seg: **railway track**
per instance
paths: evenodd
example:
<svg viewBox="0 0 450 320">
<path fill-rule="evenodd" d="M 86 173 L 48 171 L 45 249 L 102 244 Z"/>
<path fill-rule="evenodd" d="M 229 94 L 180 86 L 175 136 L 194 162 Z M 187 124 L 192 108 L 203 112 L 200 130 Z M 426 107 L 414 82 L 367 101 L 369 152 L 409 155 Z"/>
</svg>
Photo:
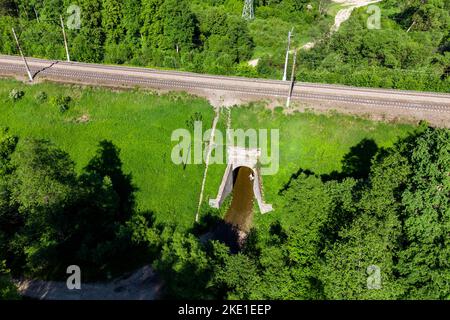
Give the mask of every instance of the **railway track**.
<svg viewBox="0 0 450 320">
<path fill-rule="evenodd" d="M 135 67 L 102 65 L 85 63 L 54 61 L 31 58 L 27 59 L 35 79 L 45 79 L 68 82 L 131 87 L 139 86 L 158 89 L 180 90 L 193 91 L 191 90 L 219 91 L 226 94 L 235 95 L 258 96 L 262 98 L 285 98 L 289 91 L 289 83 L 277 80 L 255 79 L 239 77 L 205 75 L 186 72 L 169 71 Z M 363 88 L 358 88 L 347 86 L 297 82 L 293 94 L 293 100 L 301 100 L 335 102 L 356 105 L 374 106 L 389 109 L 398 109 L 426 111 L 437 113 L 450 113 L 450 94 L 399 90 Z M 21 57 L 0 55 L 0 75 L 16 75 L 26 74 Z"/>
</svg>

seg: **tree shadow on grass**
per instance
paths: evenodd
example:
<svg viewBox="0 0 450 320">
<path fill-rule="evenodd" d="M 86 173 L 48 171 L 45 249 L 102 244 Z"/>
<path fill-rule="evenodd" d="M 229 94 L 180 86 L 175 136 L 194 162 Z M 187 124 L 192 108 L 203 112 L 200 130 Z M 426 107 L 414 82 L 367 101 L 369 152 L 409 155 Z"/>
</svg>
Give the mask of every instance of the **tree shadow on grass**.
<svg viewBox="0 0 450 320">
<path fill-rule="evenodd" d="M 239 252 L 241 246 L 239 234 L 240 234 L 238 227 L 226 222 L 218 215 L 209 212 L 206 214 L 202 215 L 199 222 L 194 225 L 188 232 L 192 233 L 199 238 L 200 242 L 204 244 L 211 240 L 215 240 L 220 242 L 224 244 L 229 247 L 231 253 L 235 253 Z"/>
<path fill-rule="evenodd" d="M 135 193 L 137 189 L 132 182 L 132 176 L 123 171 L 123 166 L 120 156 L 120 149 L 110 141 L 104 140 L 99 143 L 97 151 L 85 168 L 80 178 L 80 198 L 73 209 L 72 221 L 74 226 L 70 240 L 65 245 L 65 251 L 75 253 L 81 265 L 85 266 L 85 276 L 95 280 L 126 269 L 127 265 L 137 265 L 140 261 L 134 258 L 134 254 L 142 253 L 141 247 L 131 243 L 130 237 L 126 230 L 126 224 L 135 212 Z M 153 223 L 150 213 L 146 213 L 149 223 Z M 125 260 L 120 258 L 128 254 L 133 257 Z"/>
<path fill-rule="evenodd" d="M 221 212 L 217 209 L 209 207 L 204 211 L 203 211 L 198 222 L 195 223 L 192 227 L 188 229 L 188 233 L 191 233 L 199 237 L 209 232 L 217 226 L 222 219 L 221 216 Z"/>
<path fill-rule="evenodd" d="M 242 240 L 240 237 L 240 232 L 237 226 L 231 224 L 224 221 L 220 221 L 214 230 L 212 236 L 212 240 L 216 240 L 221 242 L 228 246 L 231 254 L 237 254 L 241 250 L 242 246 Z"/>
<path fill-rule="evenodd" d="M 307 176 L 311 176 L 316 174 L 315 173 L 308 169 L 299 168 L 295 173 L 293 173 L 289 179 L 279 191 L 278 194 L 280 195 L 282 194 L 290 188 L 292 184 L 299 176 L 303 174 Z"/>
<path fill-rule="evenodd" d="M 99 146 L 95 155 L 84 169 L 85 173 L 82 178 L 86 181 L 103 181 L 107 177 L 111 180 L 112 188 L 118 197 L 118 214 L 116 218 L 120 222 L 124 222 L 130 218 L 133 212 L 135 205 L 135 192 L 138 190 L 132 182 L 132 175 L 124 173 L 122 168 L 123 164 L 120 158 L 120 149 L 114 145 L 111 141 L 103 140 L 99 143 Z"/>
<path fill-rule="evenodd" d="M 355 145 L 350 150 L 343 158 L 341 162 L 342 166 L 342 172 L 334 171 L 329 174 L 318 175 L 309 169 L 300 168 L 294 173 L 279 191 L 279 195 L 280 195 L 287 191 L 295 180 L 301 175 L 311 176 L 315 175 L 320 177 L 323 182 L 335 180 L 340 181 L 351 177 L 357 179 L 367 179 L 369 175 L 372 162 L 375 156 L 380 150 L 378 146 L 374 140 L 365 138 Z"/>
<path fill-rule="evenodd" d="M 372 161 L 375 156 L 379 150 L 379 148 L 376 143 L 373 139 L 364 139 L 356 145 L 352 147 L 349 152 L 343 158 L 341 162 L 342 166 L 342 171 L 340 172 L 334 171 L 327 175 L 322 175 L 321 177 L 323 181 L 327 181 L 334 180 L 342 181 L 343 179 L 351 177 L 357 179 L 368 179 L 372 162 Z"/>
</svg>

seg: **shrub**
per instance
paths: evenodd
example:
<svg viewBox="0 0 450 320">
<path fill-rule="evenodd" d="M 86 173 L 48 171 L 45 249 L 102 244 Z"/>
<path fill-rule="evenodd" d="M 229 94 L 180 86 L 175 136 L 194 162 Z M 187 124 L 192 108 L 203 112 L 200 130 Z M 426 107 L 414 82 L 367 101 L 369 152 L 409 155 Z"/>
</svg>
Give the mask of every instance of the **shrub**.
<svg viewBox="0 0 450 320">
<path fill-rule="evenodd" d="M 274 108 L 274 113 L 279 115 L 283 114 L 284 110 L 284 107 L 280 106 L 278 106 Z"/>
<path fill-rule="evenodd" d="M 69 108 L 69 105 L 72 99 L 70 96 L 65 96 L 59 95 L 55 97 L 54 96 L 51 102 L 52 105 L 59 109 L 60 112 L 62 113 L 66 112 Z"/>
<path fill-rule="evenodd" d="M 38 92 L 35 98 L 38 103 L 44 103 L 48 98 L 48 97 L 46 93 L 47 92 L 42 91 Z"/>
<path fill-rule="evenodd" d="M 14 284 L 12 283 L 10 274 L 10 270 L 7 269 L 5 261 L 0 261 L 0 300 L 18 300 L 20 297 L 18 293 Z"/>
<path fill-rule="evenodd" d="M 14 102 L 20 100 L 24 95 L 25 94 L 24 91 L 16 89 L 12 89 L 9 94 L 9 98 Z"/>
</svg>

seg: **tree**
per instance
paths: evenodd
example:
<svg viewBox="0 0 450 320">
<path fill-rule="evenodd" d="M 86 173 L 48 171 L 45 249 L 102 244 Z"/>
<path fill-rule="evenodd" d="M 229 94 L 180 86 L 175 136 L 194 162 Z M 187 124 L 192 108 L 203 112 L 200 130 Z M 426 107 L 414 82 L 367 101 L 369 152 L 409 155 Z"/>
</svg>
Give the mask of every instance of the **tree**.
<svg viewBox="0 0 450 320">
<path fill-rule="evenodd" d="M 163 31 L 162 22 L 162 17 L 159 10 L 165 0 L 142 0 L 141 20 L 142 22 L 141 32 L 143 45 L 144 48 L 151 48 L 157 47 L 158 43 L 160 43 Z"/>
<path fill-rule="evenodd" d="M 16 1 L 12 0 L 0 0 L 0 16 L 5 15 L 16 15 L 17 13 L 18 8 L 17 7 Z"/>
<path fill-rule="evenodd" d="M 140 249 L 131 242 L 134 224 L 129 222 L 134 212 L 134 189 L 130 177 L 122 172 L 122 163 L 119 157 L 119 151 L 111 142 L 103 141 L 97 153 L 87 166 L 83 175 L 79 178 L 74 171 L 74 164 L 69 155 L 46 140 L 26 139 L 11 156 L 12 171 L 6 184 L 0 186 L 5 191 L 0 194 L 0 245 L 3 249 L 1 259 L 8 259 L 8 264 L 13 266 L 16 272 L 24 271 L 35 276 L 54 278 L 64 277 L 67 265 L 76 264 L 83 268 L 85 279 L 105 278 L 110 273 L 127 267 L 127 264 L 134 263 L 136 259 L 121 260 L 117 257 Z"/>
<path fill-rule="evenodd" d="M 171 298 L 180 299 L 205 299 L 212 298 L 210 294 L 206 288 L 211 276 L 212 269 L 208 258 L 197 238 L 190 234 L 186 235 L 177 231 L 170 227 L 166 227 L 162 233 L 161 237 L 163 245 L 162 246 L 160 258 L 154 262 L 154 266 L 164 279 L 166 286 L 166 295 Z"/>
<path fill-rule="evenodd" d="M 131 175 L 123 173 L 122 162 L 120 158 L 120 150 L 110 141 L 103 140 L 99 144 L 96 153 L 84 169 L 82 174 L 78 179 L 78 196 L 74 205 L 67 209 L 66 221 L 68 225 L 70 235 L 61 245 L 59 255 L 70 261 L 77 261 L 80 266 L 84 266 L 87 271 L 84 276 L 94 278 L 104 278 L 108 275 L 127 268 L 127 264 L 134 264 L 137 259 L 133 258 L 124 261 L 118 257 L 127 254 L 136 253 L 137 248 L 132 244 L 133 225 L 130 221 L 135 213 L 134 203 L 134 195 L 135 189 L 133 185 Z"/>
<path fill-rule="evenodd" d="M 106 44 L 112 43 L 117 44 L 121 40 L 124 35 L 124 32 L 122 23 L 123 15 L 122 2 L 117 0 L 103 0 L 102 7 L 102 27 L 105 32 L 106 36 Z"/>
<path fill-rule="evenodd" d="M 0 130 L 0 261 L 9 258 L 11 254 L 9 243 L 11 239 L 23 223 L 22 219 L 18 213 L 17 208 L 11 201 L 10 177 L 15 167 L 11 163 L 11 157 L 15 150 L 17 145 L 18 139 L 17 137 L 9 133 L 8 128 Z"/>
<path fill-rule="evenodd" d="M 10 162 L 11 156 L 15 150 L 18 142 L 18 137 L 13 135 L 9 133 L 9 128 L 4 128 L 0 130 L 0 177 L 4 177 L 6 175 L 11 173 L 12 167 Z"/>
<path fill-rule="evenodd" d="M 317 273 L 319 266 L 319 254 L 321 238 L 320 231 L 327 221 L 330 210 L 331 202 L 331 198 L 325 186 L 318 177 L 301 174 L 298 178 L 293 181 L 284 195 L 284 203 L 283 214 L 299 222 L 287 230 L 288 238 L 286 241 L 285 248 L 295 286 L 291 290 L 296 299 L 310 299 L 320 295 L 320 289 L 317 285 Z"/>
<path fill-rule="evenodd" d="M 399 269 L 407 286 L 407 297 L 414 299 L 448 299 L 450 295 L 450 240 L 448 236 L 450 229 L 450 180 L 449 176 L 450 168 L 450 134 L 448 130 L 442 129 L 429 129 L 403 145 L 403 151 L 410 161 L 413 174 L 407 188 L 404 193 L 402 199 L 405 236 L 404 245 L 400 253 Z"/>
<path fill-rule="evenodd" d="M 223 267 L 219 268 L 215 271 L 213 282 L 218 288 L 224 288 L 228 293 L 226 298 L 231 300 L 256 299 L 260 298 L 255 293 L 257 292 L 257 288 L 261 280 L 258 274 L 257 268 L 254 262 L 248 257 L 242 254 L 238 254 L 236 255 L 228 255 L 226 259 Z"/>
<path fill-rule="evenodd" d="M 157 45 L 164 50 L 171 50 L 175 49 L 177 53 L 182 50 L 188 51 L 192 48 L 196 30 L 195 16 L 191 11 L 190 6 L 187 0 L 165 0 L 159 9 L 159 14 L 162 18 L 161 24 L 162 28 L 162 34 Z"/>
<path fill-rule="evenodd" d="M 15 169 L 11 177 L 11 202 L 17 206 L 18 211 L 24 222 L 23 226 L 15 237 L 14 242 L 23 244 L 22 251 L 26 258 L 28 267 L 35 272 L 43 271 L 59 258 L 51 256 L 58 244 L 69 235 L 60 227 L 69 222 L 65 221 L 67 215 L 65 208 L 70 207 L 78 192 L 76 176 L 73 163 L 68 154 L 58 149 L 48 141 L 44 140 L 26 139 L 18 148 L 11 160 Z"/>
<path fill-rule="evenodd" d="M 5 262 L 0 260 L 0 300 L 14 300 L 19 299 L 19 295 L 18 294 L 17 289 L 13 283 L 11 281 L 9 270 L 6 269 Z"/>
<path fill-rule="evenodd" d="M 81 0 L 80 4 L 81 10 L 81 29 L 71 43 L 72 47 L 71 52 L 76 61 L 93 62 L 102 62 L 104 55 L 104 50 L 103 46 L 105 41 L 105 34 L 102 25 L 102 0 Z"/>
<path fill-rule="evenodd" d="M 102 17 L 102 26 L 105 33 L 105 42 L 104 46 L 105 50 L 105 61 L 111 63 L 124 63 L 131 57 L 131 50 L 125 42 L 126 28 L 124 17 L 124 9 L 121 1 L 113 0 L 103 0 Z"/>
<path fill-rule="evenodd" d="M 141 33 L 143 37 L 143 47 L 152 48 L 158 48 L 162 50 L 167 50 L 179 52 L 182 51 L 188 52 L 194 45 L 194 39 L 196 32 L 196 22 L 194 14 L 191 11 L 189 4 L 186 0 L 144 0 L 142 4 L 142 15 L 141 13 L 142 24 Z"/>
</svg>

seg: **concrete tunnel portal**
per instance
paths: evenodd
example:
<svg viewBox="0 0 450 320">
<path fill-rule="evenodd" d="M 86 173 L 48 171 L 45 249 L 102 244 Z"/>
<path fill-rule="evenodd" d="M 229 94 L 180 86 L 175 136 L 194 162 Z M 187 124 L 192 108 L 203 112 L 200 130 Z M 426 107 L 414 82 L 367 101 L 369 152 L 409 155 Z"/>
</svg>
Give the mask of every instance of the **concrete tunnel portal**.
<svg viewBox="0 0 450 320">
<path fill-rule="evenodd" d="M 272 205 L 264 203 L 262 189 L 262 181 L 258 166 L 260 153 L 260 149 L 248 149 L 240 147 L 227 147 L 228 163 L 219 188 L 217 197 L 209 201 L 210 206 L 216 208 L 220 208 L 227 196 L 233 193 L 233 199 L 230 207 L 225 217 L 225 221 L 230 223 L 235 224 L 244 229 L 243 231 L 249 231 L 248 219 L 245 218 L 253 213 L 253 205 L 254 199 L 256 199 L 261 213 L 264 214 L 273 210 Z"/>
</svg>

